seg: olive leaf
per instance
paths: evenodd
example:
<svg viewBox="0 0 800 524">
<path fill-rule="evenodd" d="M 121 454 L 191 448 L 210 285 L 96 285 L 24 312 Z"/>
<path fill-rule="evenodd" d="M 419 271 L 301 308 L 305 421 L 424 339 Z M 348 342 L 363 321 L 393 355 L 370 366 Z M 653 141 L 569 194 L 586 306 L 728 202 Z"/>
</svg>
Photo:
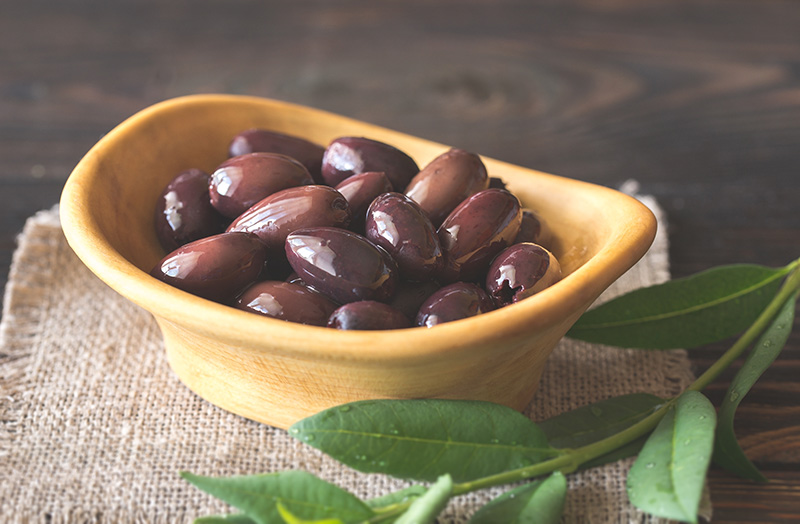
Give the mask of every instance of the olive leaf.
<svg viewBox="0 0 800 524">
<path fill-rule="evenodd" d="M 283 520 L 287 524 L 345 524 L 341 519 L 335 518 L 327 518 L 315 520 L 308 520 L 299 518 L 290 512 L 282 503 L 278 502 L 276 505 L 278 512 Z"/>
<path fill-rule="evenodd" d="M 615 462 L 627 458 L 637 455 L 643 447 L 648 437 L 645 435 L 634 440 L 600 456 L 582 463 L 576 470 L 583 470 L 592 468 Z"/>
<path fill-rule="evenodd" d="M 656 408 L 663 404 L 664 400 L 656 396 L 644 393 L 633 393 L 607 399 L 563 413 L 539 423 L 539 427 L 545 434 L 551 446 L 558 448 L 575 448 L 587 445 L 615 434 L 641 420 L 652 413 Z"/>
<path fill-rule="evenodd" d="M 213 515 L 201 517 L 194 520 L 194 524 L 256 524 L 256 521 L 243 514 L 230 514 L 226 515 Z"/>
<path fill-rule="evenodd" d="M 664 403 L 664 400 L 656 396 L 644 393 L 635 393 L 610 398 L 557 415 L 538 424 L 546 436 L 551 446 L 558 448 L 576 448 L 588 445 L 620 432 L 648 416 Z M 641 437 L 633 441 L 605 454 L 581 464 L 579 469 L 588 469 L 636 455 L 641 449 L 647 437 Z"/>
<path fill-rule="evenodd" d="M 697 522 L 697 515 L 708 466 L 711 458 L 714 439 L 715 413 L 713 405 L 700 392 L 686 391 L 677 400 L 674 406 L 669 410 L 648 439 L 627 476 L 627 490 L 630 501 L 637 507 L 653 515 L 682 521 Z"/>
<path fill-rule="evenodd" d="M 452 494 L 453 488 L 453 484 L 451 476 L 446 474 L 439 477 L 437 481 L 421 496 L 415 500 L 403 514 L 396 520 L 396 524 L 426 524 L 433 523 L 438 515 L 445 507 Z"/>
<path fill-rule="evenodd" d="M 548 445 L 546 436 L 533 422 L 513 409 L 489 402 L 429 399 L 425 400 L 373 400 L 356 402 L 329 409 L 302 420 L 292 426 L 289 431 L 290 435 L 319 449 L 339 461 L 360 471 L 383 473 L 402 478 L 431 481 L 444 474 L 450 474 L 455 482 L 463 482 L 530 465 L 563 453 Z"/>
<path fill-rule="evenodd" d="M 788 339 L 793 326 L 797 295 L 786 302 L 778 315 L 756 343 L 745 362 L 732 381 L 719 409 L 714 452 L 713 459 L 715 463 L 732 472 L 750 480 L 766 482 L 767 480 L 745 455 L 736 439 L 733 426 L 736 409 L 741 401 L 758 379 L 777 357 Z"/>
<path fill-rule="evenodd" d="M 238 508 L 258 524 L 270 524 L 282 521 L 276 504 L 280 503 L 294 515 L 307 520 L 327 518 L 335 516 L 346 521 L 358 522 L 369 519 L 375 514 L 369 507 L 352 494 L 309 473 L 302 471 L 288 471 L 280 473 L 229 477 L 207 477 L 181 472 L 183 478 L 200 489 Z"/>
<path fill-rule="evenodd" d="M 546 479 L 519 486 L 494 499 L 477 511 L 467 524 L 493 524 L 497 523 L 518 524 L 530 523 L 543 524 L 559 524 L 567 492 L 567 483 L 563 473 L 555 472 Z"/>
<path fill-rule="evenodd" d="M 364 501 L 369 507 L 374 508 L 384 507 L 395 504 L 406 502 L 419 496 L 425 493 L 427 490 L 423 485 L 413 485 L 406 488 Z"/>
<path fill-rule="evenodd" d="M 775 294 L 782 278 L 789 272 L 790 267 L 774 269 L 756 265 L 730 265 L 715 268 L 684 278 L 633 291 L 587 312 L 574 324 L 567 335 L 576 339 L 622 347 L 645 349 L 691 348 L 730 337 L 742 331 L 744 327 L 753 323 Z"/>
</svg>

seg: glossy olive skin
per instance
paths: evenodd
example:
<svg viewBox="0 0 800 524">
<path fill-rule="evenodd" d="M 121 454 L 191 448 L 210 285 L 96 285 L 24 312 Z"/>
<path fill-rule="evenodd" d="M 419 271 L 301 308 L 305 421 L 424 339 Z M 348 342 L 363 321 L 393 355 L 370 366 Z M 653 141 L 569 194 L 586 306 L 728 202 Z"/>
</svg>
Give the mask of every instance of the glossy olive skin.
<svg viewBox="0 0 800 524">
<path fill-rule="evenodd" d="M 456 282 L 438 290 L 423 303 L 416 317 L 416 325 L 424 327 L 431 327 L 443 323 L 470 317 L 485 313 L 494 309 L 492 301 L 485 291 L 475 284 L 462 282 Z"/>
<path fill-rule="evenodd" d="M 200 169 L 192 168 L 179 173 L 166 187 L 159 197 L 156 205 L 155 222 L 156 231 L 159 241 L 164 249 L 169 252 L 189 242 L 208 236 L 220 233 L 224 230 L 223 219 L 210 203 L 208 192 L 209 175 Z"/>
<path fill-rule="evenodd" d="M 328 321 L 328 327 L 343 330 L 377 330 L 400 329 L 411 327 L 411 322 L 402 312 L 384 303 L 373 301 L 359 301 L 346 304 L 340 307 L 333 312 Z"/>
<path fill-rule="evenodd" d="M 338 305 L 323 295 L 301 285 L 279 281 L 262 281 L 254 284 L 247 288 L 236 300 L 234 306 L 239 309 L 282 320 L 310 325 L 325 326 L 330 316 L 336 309 Z"/>
<path fill-rule="evenodd" d="M 519 301 L 543 290 L 561 279 L 562 275 L 560 265 L 557 260 L 549 251 L 534 243 L 520 243 L 503 250 L 493 261 L 487 273 L 485 288 L 499 308 Z"/>
<path fill-rule="evenodd" d="M 314 183 L 322 184 L 321 168 L 322 160 L 325 148 L 302 138 L 263 129 L 249 129 L 238 134 L 233 138 L 229 146 L 229 156 L 233 157 L 255 152 L 277 153 L 288 156 L 297 160 L 305 166 L 314 180 Z"/>
<path fill-rule="evenodd" d="M 436 230 L 423 210 L 411 199 L 400 193 L 386 193 L 377 197 L 370 205 L 366 215 L 365 236 L 372 242 L 386 250 L 397 263 L 401 278 L 411 281 L 425 281 L 434 278 L 442 268 L 444 260 Z"/>
<path fill-rule="evenodd" d="M 255 280 L 263 268 L 267 255 L 265 247 L 256 236 L 248 233 L 224 233 L 201 239 L 182 246 L 165 257 L 151 271 L 151 275 L 168 284 L 198 296 L 220 302 L 227 303 Z"/>
<path fill-rule="evenodd" d="M 445 264 L 439 276 L 443 282 L 453 282 L 458 280 L 471 281 L 483 276 L 493 258 L 501 251 L 512 244 L 519 230 L 522 214 L 519 200 L 508 191 L 499 189 L 488 189 L 477 193 L 460 204 L 447 218 L 438 230 L 439 239 L 445 255 Z"/>
<path fill-rule="evenodd" d="M 442 222 L 463 200 L 480 191 L 487 189 L 489 180 L 485 167 L 479 156 L 460 149 L 451 149 L 433 160 L 413 178 L 405 189 L 404 193 L 417 203 L 428 215 L 432 223 L 438 227 Z"/>
<path fill-rule="evenodd" d="M 287 237 L 285 245 L 286 255 L 292 268 L 306 284 L 341 304 L 365 300 L 387 301 L 394 293 L 397 281 L 397 269 L 395 263 L 387 253 L 362 236 L 343 229 L 327 227 L 313 227 L 295 231 Z"/>
<path fill-rule="evenodd" d="M 208 188 L 211 204 L 223 215 L 230 218 L 236 218 L 253 205 L 268 196 L 286 188 L 313 184 L 313 180 L 307 169 L 298 161 L 284 155 L 257 152 L 231 158 L 220 165 L 211 176 Z"/>
<path fill-rule="evenodd" d="M 262 200 L 241 215 L 228 227 L 228 231 L 245 231 L 254 233 L 266 244 L 270 251 L 279 252 L 283 251 L 285 238 L 292 232 L 298 229 L 315 226 L 325 226 L 345 228 L 350 224 L 351 212 L 346 199 L 337 191 L 331 187 L 320 185 L 309 185 L 286 189 L 273 194 Z"/>
<path fill-rule="evenodd" d="M 414 160 L 405 153 L 394 147 L 379 141 L 361 137 L 341 137 L 331 142 L 324 154 L 322 164 L 322 176 L 326 183 L 332 186 L 336 186 L 352 175 L 370 171 L 379 171 L 384 172 L 394 188 L 405 188 L 409 181 L 420 171 Z"/>
<path fill-rule="evenodd" d="M 415 318 L 422 304 L 436 291 L 441 288 L 440 284 L 433 280 L 424 282 L 410 282 L 402 280 L 398 283 L 396 291 L 392 298 L 389 300 L 388 304 L 405 314 L 410 320 Z"/>
<path fill-rule="evenodd" d="M 372 201 L 381 194 L 393 191 L 392 186 L 384 172 L 366 172 L 349 177 L 335 187 L 348 201 L 353 217 L 349 228 L 353 231 L 363 235 L 367 209 Z"/>
</svg>

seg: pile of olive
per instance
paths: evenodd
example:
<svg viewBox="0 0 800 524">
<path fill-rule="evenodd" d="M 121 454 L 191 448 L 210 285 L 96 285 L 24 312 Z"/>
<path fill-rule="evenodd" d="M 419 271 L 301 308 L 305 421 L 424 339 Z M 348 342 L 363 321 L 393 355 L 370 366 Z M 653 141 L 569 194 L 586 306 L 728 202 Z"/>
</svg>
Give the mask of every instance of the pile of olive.
<svg viewBox="0 0 800 524">
<path fill-rule="evenodd" d="M 412 157 L 389 145 L 362 137 L 341 137 L 325 148 L 300 138 L 259 129 L 241 132 L 230 142 L 229 158 L 210 175 L 193 168 L 178 174 L 161 193 L 156 210 L 156 232 L 163 247 L 170 253 L 153 268 L 151 275 L 187 292 L 237 308 L 283 320 L 342 329 L 394 329 L 437 324 L 477 315 L 528 297 L 561 279 L 560 266 L 551 253 L 538 244 L 546 242 L 543 224 L 532 211 L 524 209 L 500 179 L 490 178 L 479 156 L 456 148 L 446 152 L 420 170 Z"/>
</svg>

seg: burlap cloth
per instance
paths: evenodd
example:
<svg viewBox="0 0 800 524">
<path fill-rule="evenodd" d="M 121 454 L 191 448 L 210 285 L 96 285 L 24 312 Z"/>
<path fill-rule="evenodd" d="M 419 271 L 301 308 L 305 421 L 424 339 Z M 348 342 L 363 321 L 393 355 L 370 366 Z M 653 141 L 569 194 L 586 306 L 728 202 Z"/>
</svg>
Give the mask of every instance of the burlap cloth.
<svg viewBox="0 0 800 524">
<path fill-rule="evenodd" d="M 55 209 L 30 217 L 20 237 L 4 299 L 0 341 L 0 522 L 87 523 L 189 522 L 196 516 L 233 511 L 223 503 L 193 488 L 176 475 L 180 469 L 206 475 L 250 474 L 295 469 L 308 470 L 367 499 L 410 484 L 379 475 L 361 475 L 288 436 L 287 432 L 234 416 L 198 398 L 178 381 L 168 366 L 157 326 L 149 314 L 123 299 L 93 276 L 74 255 L 64 240 Z M 564 339 L 550 358 L 538 395 L 526 413 L 537 421 L 600 399 L 633 392 L 647 392 L 664 396 L 677 394 L 693 377 L 684 351 L 655 352 L 612 349 Z M 571 475 L 564 523 L 656 522 L 628 505 L 624 479 L 630 460 Z M 649 254 L 610 289 L 604 298 L 668 279 L 667 242 L 662 218 L 659 236 Z M 505 489 L 497 488 L 459 497 L 450 504 L 440 522 L 463 522 L 475 509 Z"/>
</svg>

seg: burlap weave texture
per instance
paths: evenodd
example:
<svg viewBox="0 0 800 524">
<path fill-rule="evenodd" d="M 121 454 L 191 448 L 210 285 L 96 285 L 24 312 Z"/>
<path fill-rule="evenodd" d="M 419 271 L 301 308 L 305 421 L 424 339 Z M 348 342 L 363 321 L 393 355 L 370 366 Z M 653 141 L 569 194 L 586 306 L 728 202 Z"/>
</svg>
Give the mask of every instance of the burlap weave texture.
<svg viewBox="0 0 800 524">
<path fill-rule="evenodd" d="M 94 523 L 183 523 L 205 514 L 231 512 L 229 507 L 183 482 L 176 472 L 186 470 L 205 475 L 228 475 L 306 469 L 365 498 L 380 495 L 410 484 L 383 476 L 359 474 L 289 437 L 286 432 L 234 416 L 198 398 L 179 382 L 167 365 L 158 328 L 149 314 L 123 299 L 94 277 L 73 254 L 63 238 L 55 209 L 32 216 L 21 235 L 5 295 L 0 338 L 0 518 L 3 522 Z M 676 394 L 692 380 L 688 359 L 684 351 L 650 352 L 614 349 L 563 339 L 549 361 L 538 394 L 526 413 L 536 421 L 604 398 L 639 391 L 665 396 Z M 632 508 L 625 498 L 624 479 L 630 460 L 571 475 L 564 523 L 658 522 Z M 647 256 L 606 293 L 605 298 L 668 279 L 667 245 L 662 221 L 661 233 Z M 464 522 L 478 507 L 505 489 L 496 488 L 456 498 L 439 522 Z"/>
</svg>

